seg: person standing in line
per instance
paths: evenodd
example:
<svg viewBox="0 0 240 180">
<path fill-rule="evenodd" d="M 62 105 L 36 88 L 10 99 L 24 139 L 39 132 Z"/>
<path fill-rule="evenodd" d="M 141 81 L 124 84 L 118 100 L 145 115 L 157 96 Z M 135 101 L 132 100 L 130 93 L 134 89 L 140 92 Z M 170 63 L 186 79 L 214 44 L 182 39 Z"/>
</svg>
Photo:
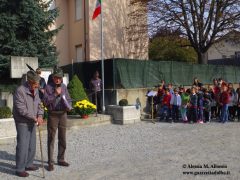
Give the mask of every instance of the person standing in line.
<svg viewBox="0 0 240 180">
<path fill-rule="evenodd" d="M 42 77 L 41 78 L 41 74 L 42 70 L 39 68 L 37 68 L 36 71 L 37 75 L 38 74 L 40 78 L 39 87 L 39 96 L 41 100 L 43 99 L 44 91 L 45 91 L 46 83 L 45 79 Z"/>
<path fill-rule="evenodd" d="M 203 96 L 202 87 L 196 87 L 197 92 L 196 90 L 196 92 L 198 97 L 197 107 L 198 105 L 198 109 L 197 111 L 198 113 L 197 120 L 198 118 L 197 123 L 203 124 L 203 113 L 204 115 L 203 110 L 203 98 L 204 100 Z"/>
<path fill-rule="evenodd" d="M 160 115 L 160 120 L 163 120 L 166 115 L 166 121 L 168 121 L 170 116 L 171 115 L 169 111 L 170 107 L 171 94 L 170 93 L 168 88 L 167 90 L 166 88 L 165 93 L 163 97 L 162 103 L 159 115 Z"/>
<path fill-rule="evenodd" d="M 178 121 L 179 119 L 179 111 L 181 104 L 181 97 L 178 92 L 178 90 L 176 87 L 174 90 L 174 94 L 172 97 L 171 95 L 170 106 L 172 110 L 172 121 L 171 121 L 173 124 L 174 120 Z"/>
<path fill-rule="evenodd" d="M 211 101 L 212 101 L 211 96 L 205 87 L 203 90 L 203 107 L 204 119 L 204 123 L 208 123 L 210 122 L 211 110 Z"/>
<path fill-rule="evenodd" d="M 221 107 L 221 111 L 220 122 L 222 123 L 226 123 L 228 120 L 228 109 L 230 98 L 230 96 L 228 90 L 227 84 L 223 85 L 222 86 L 222 92 L 220 96 L 220 104 L 222 108 Z"/>
<path fill-rule="evenodd" d="M 215 113 L 216 117 L 215 115 L 216 118 L 220 118 L 220 112 L 221 108 L 219 100 L 220 99 L 221 89 L 221 79 L 219 83 L 217 79 L 217 83 L 214 79 L 214 85 L 213 90 L 214 96 L 216 103 L 216 115 Z"/>
<path fill-rule="evenodd" d="M 95 71 L 94 75 L 90 82 L 90 87 L 92 95 L 92 99 L 93 105 L 94 103 L 97 107 L 97 112 L 100 113 L 102 112 L 102 107 L 101 103 L 102 99 L 102 81 L 99 76 L 99 72 L 97 71 Z"/>
<path fill-rule="evenodd" d="M 51 84 L 54 83 L 53 80 L 53 73 L 51 73 L 48 77 L 47 84 Z M 56 64 L 53 68 L 53 72 L 56 71 L 54 70 L 58 68 L 58 67 Z"/>
<path fill-rule="evenodd" d="M 67 116 L 67 111 L 71 110 L 72 109 L 71 104 L 71 99 L 68 92 L 67 87 L 62 82 L 63 76 L 63 72 L 60 68 L 56 68 L 53 73 L 53 82 L 49 84 L 46 86 L 43 101 L 48 110 L 48 117 L 47 126 L 48 138 L 47 142 L 48 156 L 48 165 L 47 169 L 48 171 L 52 171 L 54 170 L 54 166 L 53 153 L 54 151 L 55 135 L 58 128 L 58 152 L 57 161 L 58 165 L 67 167 L 70 164 L 65 161 L 66 141 Z"/>
<path fill-rule="evenodd" d="M 237 94 L 234 88 L 233 89 L 233 84 L 231 83 L 228 84 L 229 101 L 229 105 L 228 110 L 229 108 L 229 117 L 228 117 L 230 121 L 234 121 L 235 120 L 235 116 L 237 108 Z"/>
<path fill-rule="evenodd" d="M 197 79 L 199 78 L 195 77 L 194 76 L 193 83 L 192 85 L 198 87 L 202 87 L 204 85 Z"/>
<path fill-rule="evenodd" d="M 197 109 L 198 97 L 196 93 L 196 87 L 192 87 L 191 89 L 191 93 L 189 103 L 189 118 L 188 118 L 190 123 L 196 123 L 197 121 Z"/>
<path fill-rule="evenodd" d="M 187 113 L 187 108 L 190 98 L 190 89 L 188 89 L 185 91 L 184 87 L 183 89 L 183 93 L 181 93 L 181 102 L 182 100 L 181 108 L 180 110 L 183 122 L 186 123 L 188 122 Z"/>
<path fill-rule="evenodd" d="M 43 122 L 43 110 L 40 105 L 41 101 L 39 97 L 39 92 L 38 90 L 40 78 L 35 71 L 32 70 L 27 72 L 27 81 L 23 85 L 19 86 L 14 94 L 13 101 L 13 115 L 16 127 L 17 135 L 16 158 L 16 175 L 20 177 L 27 177 L 30 175 L 25 171 L 34 171 L 39 169 L 37 166 L 33 165 L 33 163 L 36 151 L 36 125 L 41 125 Z"/>
</svg>

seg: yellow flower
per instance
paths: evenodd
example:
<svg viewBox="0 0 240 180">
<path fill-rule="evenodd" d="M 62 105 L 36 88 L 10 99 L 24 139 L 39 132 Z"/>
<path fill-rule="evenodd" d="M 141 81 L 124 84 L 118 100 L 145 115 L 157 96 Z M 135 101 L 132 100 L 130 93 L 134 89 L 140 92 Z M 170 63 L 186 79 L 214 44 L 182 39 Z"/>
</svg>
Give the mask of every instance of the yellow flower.
<svg viewBox="0 0 240 180">
<path fill-rule="evenodd" d="M 83 115 L 83 114 L 88 115 L 92 113 L 96 110 L 96 105 L 95 105 L 88 101 L 84 99 L 85 100 L 78 101 L 74 104 L 74 108 L 78 114 Z"/>
</svg>

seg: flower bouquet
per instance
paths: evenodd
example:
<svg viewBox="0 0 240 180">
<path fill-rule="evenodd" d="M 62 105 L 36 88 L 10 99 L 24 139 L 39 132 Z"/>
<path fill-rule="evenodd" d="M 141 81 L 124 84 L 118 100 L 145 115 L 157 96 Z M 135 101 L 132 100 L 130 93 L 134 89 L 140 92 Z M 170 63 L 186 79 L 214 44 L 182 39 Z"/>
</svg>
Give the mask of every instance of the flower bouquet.
<svg viewBox="0 0 240 180">
<path fill-rule="evenodd" d="M 75 112 L 79 114 L 79 116 L 80 114 L 82 118 L 84 118 L 88 117 L 89 114 L 91 114 L 96 111 L 96 105 L 93 104 L 86 100 L 80 100 L 82 101 L 78 101 L 74 104 L 73 108 L 74 107 Z"/>
</svg>

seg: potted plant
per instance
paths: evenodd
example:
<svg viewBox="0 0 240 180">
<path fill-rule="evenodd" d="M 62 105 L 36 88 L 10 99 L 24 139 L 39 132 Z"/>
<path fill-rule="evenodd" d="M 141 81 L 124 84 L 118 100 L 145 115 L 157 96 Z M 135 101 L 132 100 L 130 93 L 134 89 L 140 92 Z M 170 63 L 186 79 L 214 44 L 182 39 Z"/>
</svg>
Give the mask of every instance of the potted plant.
<svg viewBox="0 0 240 180">
<path fill-rule="evenodd" d="M 88 118 L 88 115 L 91 114 L 96 111 L 96 105 L 95 105 L 91 103 L 87 100 L 80 100 L 82 101 L 78 101 L 74 104 L 73 108 L 74 107 L 75 112 L 81 116 L 81 117 L 85 119 L 86 118 Z"/>
</svg>

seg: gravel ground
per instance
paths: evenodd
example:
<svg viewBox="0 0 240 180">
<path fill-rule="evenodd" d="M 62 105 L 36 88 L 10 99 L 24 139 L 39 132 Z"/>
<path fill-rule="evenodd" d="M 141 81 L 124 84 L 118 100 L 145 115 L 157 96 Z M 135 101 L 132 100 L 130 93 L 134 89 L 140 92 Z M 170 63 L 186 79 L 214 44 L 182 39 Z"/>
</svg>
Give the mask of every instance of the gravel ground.
<svg viewBox="0 0 240 180">
<path fill-rule="evenodd" d="M 240 179 L 240 123 L 233 123 L 221 124 L 217 123 L 201 124 L 188 124 L 176 123 L 172 124 L 164 123 L 158 123 L 154 124 L 147 122 L 141 122 L 133 125 L 107 125 L 94 127 L 74 129 L 68 130 L 67 134 L 68 142 L 67 146 L 66 159 L 71 165 L 68 167 L 60 167 L 55 164 L 55 170 L 52 172 L 45 171 L 45 179 L 54 180 L 59 179 L 63 180 L 67 179 L 76 180 L 148 180 L 166 180 L 197 179 L 212 180 L 231 179 L 236 180 Z M 22 179 L 15 176 L 15 143 L 6 145 L 0 145 L 0 180 L 6 180 Z M 231 175 L 183 175 L 183 172 L 190 172 L 197 173 L 201 171 L 223 171 L 229 171 Z M 30 172 L 30 176 L 26 179 L 42 179 L 42 169 L 35 172 Z M 46 134 L 42 135 L 45 166 L 47 165 L 46 160 Z M 38 144 L 37 149 L 36 164 L 40 164 L 40 153 Z M 222 165 L 221 168 L 216 167 Z M 215 168 L 210 166 L 215 165 Z"/>
</svg>

